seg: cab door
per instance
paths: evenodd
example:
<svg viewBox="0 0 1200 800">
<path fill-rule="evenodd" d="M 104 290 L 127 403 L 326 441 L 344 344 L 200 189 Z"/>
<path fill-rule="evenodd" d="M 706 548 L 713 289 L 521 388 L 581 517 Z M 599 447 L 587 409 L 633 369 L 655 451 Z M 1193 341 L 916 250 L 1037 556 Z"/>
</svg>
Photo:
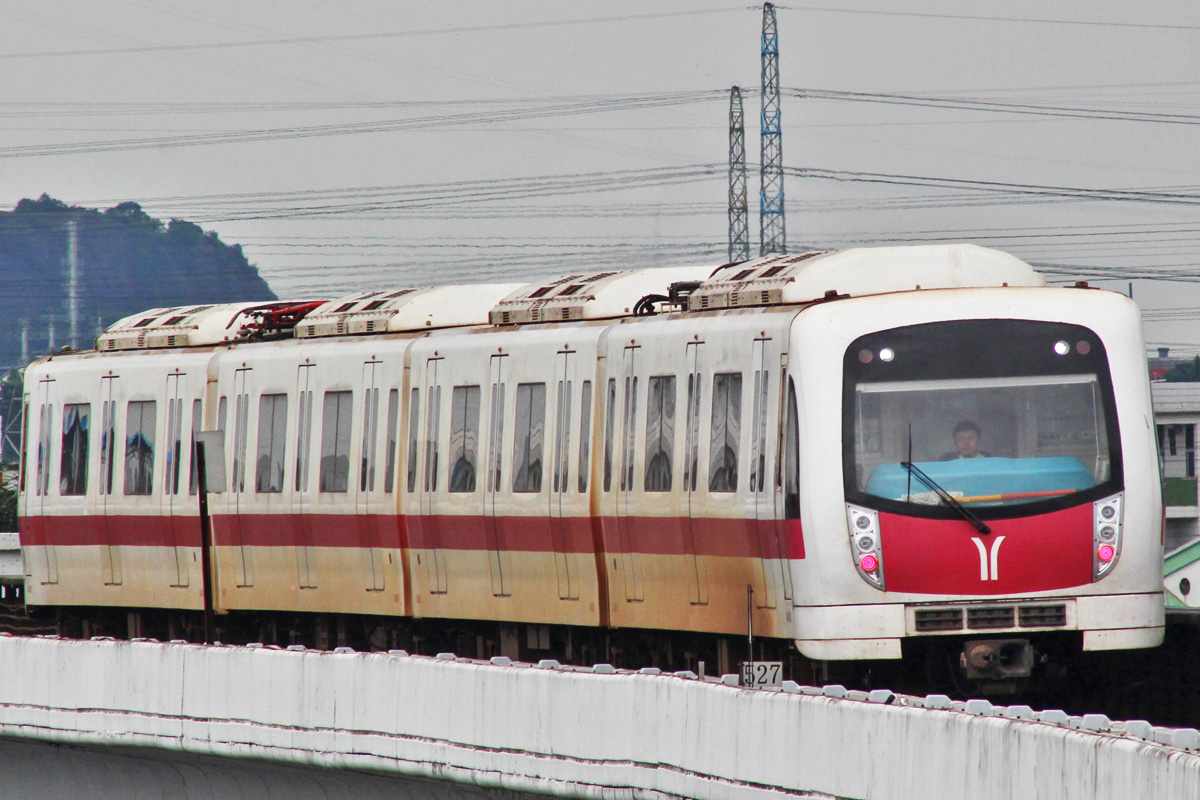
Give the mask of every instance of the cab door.
<svg viewBox="0 0 1200 800">
<path fill-rule="evenodd" d="M 439 367 L 444 358 L 437 356 L 427 359 L 425 373 L 426 417 L 424 451 L 424 468 L 421 483 L 420 505 L 423 522 L 429 534 L 430 551 L 426 560 L 427 579 L 431 593 L 443 594 L 448 591 L 446 569 L 440 545 L 440 523 L 434 518 L 438 510 L 436 500 L 441 465 L 440 450 L 440 430 L 442 389 L 439 377 Z"/>
<path fill-rule="evenodd" d="M 637 549 L 639 547 L 631 518 L 637 509 L 634 502 L 637 410 L 638 405 L 639 381 L 636 369 L 640 346 L 632 343 L 624 348 L 621 373 L 622 417 L 620 472 L 618 486 L 618 530 L 624 565 L 623 573 L 625 598 L 632 603 L 644 601 L 644 595 Z"/>
<path fill-rule="evenodd" d="M 310 473 L 313 419 L 313 372 L 314 364 L 307 360 L 297 368 L 296 391 L 298 411 L 296 443 L 295 470 L 293 480 L 292 509 L 295 517 L 299 540 L 295 549 L 298 586 L 301 590 L 318 588 L 314 565 L 312 515 L 314 511 L 311 496 L 312 487 Z"/>
<path fill-rule="evenodd" d="M 187 374 L 176 370 L 167 375 L 164 399 L 167 413 L 165 473 L 164 478 L 163 506 L 171 538 L 169 575 L 175 576 L 169 585 L 174 588 L 183 588 L 189 586 L 188 551 L 186 545 L 193 518 L 188 515 L 187 504 L 180 496 L 183 453 L 182 440 L 184 408 L 184 399 L 187 395 Z"/>
<path fill-rule="evenodd" d="M 701 493 L 705 488 L 698 482 L 701 402 L 703 389 L 701 366 L 703 341 L 687 342 L 685 361 L 688 370 L 687 383 L 683 486 L 687 501 L 688 518 L 685 528 L 685 546 L 690 554 L 690 603 L 699 605 L 708 604 L 708 591 L 697 546 L 699 529 L 703 522 L 701 511 Z"/>
<path fill-rule="evenodd" d="M 497 354 L 490 357 L 489 372 L 489 426 L 487 460 L 487 474 L 484 497 L 484 525 L 488 551 L 488 560 L 492 595 L 497 596 L 509 596 L 505 578 L 505 562 L 497 514 L 497 494 L 502 491 L 502 468 L 505 410 L 506 400 L 505 369 L 508 363 L 508 354 Z"/>
<path fill-rule="evenodd" d="M 363 390 L 363 432 L 358 485 L 356 496 L 356 514 L 355 523 L 358 529 L 360 546 L 365 554 L 365 589 L 374 592 L 384 591 L 385 573 L 383 561 L 385 556 L 381 549 L 375 546 L 378 540 L 374 501 L 379 490 L 378 485 L 381 476 L 376 476 L 378 457 L 379 388 L 383 362 L 373 358 L 363 364 L 361 383 Z"/>
<path fill-rule="evenodd" d="M 42 377 L 36 391 L 39 407 L 39 422 L 36 454 L 34 487 L 36 502 L 33 507 L 38 508 L 39 522 L 48 531 L 46 524 L 46 500 L 50 490 L 53 465 L 52 453 L 54 440 L 55 402 L 54 378 Z M 43 559 L 43 584 L 55 584 L 59 583 L 58 562 L 56 548 L 50 541 L 46 541 L 42 547 Z"/>
<path fill-rule="evenodd" d="M 568 348 L 556 352 L 555 429 L 553 459 L 553 477 L 549 499 L 550 532 L 554 550 L 554 556 L 558 587 L 559 599 L 578 599 L 577 588 L 571 574 L 564 518 L 564 507 L 567 502 L 570 456 L 570 436 L 572 415 L 573 373 L 576 351 Z"/>
</svg>

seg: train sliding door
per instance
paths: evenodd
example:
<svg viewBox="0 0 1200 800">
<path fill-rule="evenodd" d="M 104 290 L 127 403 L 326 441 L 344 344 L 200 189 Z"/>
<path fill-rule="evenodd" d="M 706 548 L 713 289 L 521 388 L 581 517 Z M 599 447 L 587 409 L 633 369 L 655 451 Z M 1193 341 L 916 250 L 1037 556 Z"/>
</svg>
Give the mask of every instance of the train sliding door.
<svg viewBox="0 0 1200 800">
<path fill-rule="evenodd" d="M 633 496 L 635 484 L 636 429 L 639 381 L 636 369 L 639 346 L 632 343 L 624 348 L 621 369 L 622 418 L 620 472 L 618 486 L 618 522 L 619 540 L 624 562 L 623 575 L 625 599 L 630 602 L 642 602 L 644 597 L 638 553 L 639 544 L 636 537 L 632 515 L 635 506 Z"/>
<path fill-rule="evenodd" d="M 427 581 L 431 594 L 445 594 L 448 590 L 446 569 L 441 548 L 441 522 L 436 519 L 437 508 L 436 499 L 441 464 L 439 456 L 440 448 L 441 386 L 439 380 L 439 366 L 444 359 L 438 355 L 426 360 L 425 381 L 426 413 L 424 470 L 422 475 L 420 505 L 423 524 L 428 534 L 430 552 L 426 559 Z"/>
<path fill-rule="evenodd" d="M 379 492 L 377 471 L 380 395 L 379 383 L 382 376 L 382 362 L 373 358 L 363 364 L 362 377 L 363 412 L 362 443 L 356 500 L 356 520 L 360 545 L 365 555 L 366 591 L 381 592 L 385 587 L 385 566 L 386 552 L 378 546 L 380 525 L 376 515 L 373 501 Z"/>
<path fill-rule="evenodd" d="M 701 360 L 703 341 L 687 342 L 685 363 L 688 370 L 686 404 L 683 488 L 687 499 L 688 519 L 685 526 L 685 546 L 690 554 L 691 582 L 690 602 L 694 605 L 706 605 L 708 601 L 708 591 L 702 564 L 698 552 L 698 540 L 703 518 L 700 514 L 702 497 L 701 493 L 707 488 L 699 483 L 700 412 L 703 387 Z"/>
<path fill-rule="evenodd" d="M 573 373 L 576 351 L 571 348 L 556 352 L 555 419 L 552 490 L 549 499 L 550 533 L 553 546 L 559 599 L 578 599 L 578 588 L 572 578 L 566 524 L 564 506 L 570 501 L 567 497 L 570 459 L 570 440 L 572 413 Z"/>
<path fill-rule="evenodd" d="M 190 583 L 188 543 L 197 524 L 197 517 L 190 516 L 188 503 L 180 496 L 183 453 L 183 424 L 185 399 L 188 395 L 187 388 L 187 374 L 178 370 L 167 375 L 164 401 L 167 413 L 165 473 L 164 478 L 163 507 L 170 532 L 169 565 L 166 573 L 175 577 L 169 585 L 173 588 L 187 588 Z"/>
<path fill-rule="evenodd" d="M 307 361 L 297 367 L 297 395 L 298 417 L 296 437 L 295 471 L 293 481 L 292 507 L 298 536 L 295 552 L 297 564 L 297 585 L 301 591 L 319 588 L 314 566 L 312 515 L 314 511 L 311 495 L 311 435 L 314 422 L 313 413 L 313 369 L 315 365 Z"/>
<path fill-rule="evenodd" d="M 112 543 L 116 526 L 112 524 L 111 517 L 118 510 L 113 496 L 115 485 L 115 464 L 118 452 L 123 452 L 123 445 L 117 445 L 117 376 L 111 373 L 101 377 L 100 393 L 101 403 L 101 467 L 100 486 L 102 518 L 100 522 L 104 542 L 102 555 L 103 583 L 110 586 L 122 584 L 120 553 Z"/>
<path fill-rule="evenodd" d="M 496 497 L 502 490 L 502 466 L 505 408 L 505 370 L 508 359 L 508 354 L 498 354 L 490 356 L 489 373 L 490 393 L 488 446 L 487 457 L 487 478 L 484 488 L 484 525 L 491 583 L 491 591 L 494 596 L 509 596 L 505 581 L 505 567 L 497 512 Z"/>
<path fill-rule="evenodd" d="M 46 512 L 46 499 L 50 491 L 53 462 L 52 453 L 54 437 L 55 403 L 54 378 L 44 377 L 39 380 L 36 392 L 39 408 L 39 422 L 36 455 L 35 492 L 37 512 L 43 531 L 48 531 Z M 59 580 L 58 560 L 56 547 L 48 537 L 42 546 L 43 564 L 42 584 L 57 584 Z"/>
</svg>

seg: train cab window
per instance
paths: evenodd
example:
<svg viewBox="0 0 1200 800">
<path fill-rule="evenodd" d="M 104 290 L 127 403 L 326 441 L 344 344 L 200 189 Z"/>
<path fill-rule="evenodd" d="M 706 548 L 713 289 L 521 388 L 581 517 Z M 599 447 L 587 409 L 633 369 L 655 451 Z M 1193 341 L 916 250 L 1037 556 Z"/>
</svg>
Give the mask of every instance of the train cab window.
<svg viewBox="0 0 1200 800">
<path fill-rule="evenodd" d="M 712 417 L 710 436 L 709 492 L 717 493 L 737 492 L 738 483 L 738 452 L 740 435 L 742 385 L 742 373 L 720 373 L 713 376 Z"/>
<path fill-rule="evenodd" d="M 351 437 L 352 391 L 326 391 L 324 397 L 322 428 L 321 455 L 319 474 L 319 491 L 331 493 L 343 493 L 348 491 L 349 467 L 349 452 Z"/>
<path fill-rule="evenodd" d="M 296 463 L 294 479 L 294 488 L 296 492 L 302 493 L 310 491 L 309 468 L 311 453 L 311 436 L 313 421 L 313 390 L 301 389 L 298 395 L 298 421 L 296 439 Z"/>
<path fill-rule="evenodd" d="M 545 415 L 545 383 L 525 383 L 517 385 L 513 465 L 513 493 L 540 493 L 542 480 Z"/>
<path fill-rule="evenodd" d="M 406 466 L 407 471 L 406 482 L 407 492 L 411 493 L 415 491 L 417 474 L 418 436 L 418 431 L 420 400 L 418 388 L 412 388 L 410 394 L 410 412 Z"/>
<path fill-rule="evenodd" d="M 125 436 L 124 495 L 151 495 L 153 490 L 153 474 L 156 416 L 156 401 L 130 401 L 127 405 Z"/>
<path fill-rule="evenodd" d="M 116 401 L 110 400 L 102 403 L 101 460 L 101 494 L 110 495 L 114 492 L 114 476 L 115 452 Z"/>
<path fill-rule="evenodd" d="M 201 407 L 201 402 L 198 398 L 192 401 L 191 418 L 189 482 L 189 495 L 196 495 L 198 490 L 197 451 L 197 438 L 202 426 Z"/>
<path fill-rule="evenodd" d="M 368 492 L 374 490 L 375 481 L 379 401 L 379 389 L 375 387 L 367 387 L 364 391 L 364 410 L 360 473 L 359 478 L 361 492 Z"/>
<path fill-rule="evenodd" d="M 784 496 L 785 518 L 797 520 L 800 516 L 800 492 L 798 424 L 798 415 L 795 389 L 793 381 L 789 377 L 788 384 L 784 450 Z"/>
<path fill-rule="evenodd" d="M 666 492 L 672 489 L 672 467 L 675 438 L 674 424 L 675 416 L 675 376 L 653 376 L 649 378 L 648 393 L 645 460 L 645 492 Z"/>
<path fill-rule="evenodd" d="M 448 490 L 453 493 L 475 492 L 478 446 L 478 437 L 480 410 L 480 386 L 455 386 L 452 395 L 451 427 L 449 445 L 449 460 L 450 468 Z"/>
<path fill-rule="evenodd" d="M 591 434 L 591 408 L 592 400 L 591 381 L 583 381 L 582 388 L 580 410 L 581 416 L 578 473 L 578 492 L 583 493 L 587 491 L 590 470 L 589 449 Z"/>
<path fill-rule="evenodd" d="M 39 431 L 36 460 L 36 473 L 35 494 L 41 496 L 47 495 L 49 491 L 49 481 L 51 433 L 53 406 L 49 403 L 40 405 L 39 420 Z"/>
<path fill-rule="evenodd" d="M 614 378 L 608 378 L 605 406 L 605 429 L 603 474 L 604 472 L 604 492 L 611 491 L 613 459 L 613 439 L 615 408 L 616 382 Z"/>
<path fill-rule="evenodd" d="M 67 496 L 85 495 L 87 491 L 87 476 L 90 430 L 90 404 L 65 404 L 63 410 L 63 429 L 61 442 L 60 495 Z"/>
<path fill-rule="evenodd" d="M 388 396 L 388 402 L 386 426 L 386 445 L 384 489 L 385 493 L 392 493 L 394 488 L 398 439 L 398 400 L 399 390 L 391 389 Z"/>
<path fill-rule="evenodd" d="M 283 491 L 286 441 L 287 409 L 288 399 L 286 394 L 263 394 L 260 398 L 257 439 L 255 489 L 260 493 L 278 493 Z"/>
</svg>

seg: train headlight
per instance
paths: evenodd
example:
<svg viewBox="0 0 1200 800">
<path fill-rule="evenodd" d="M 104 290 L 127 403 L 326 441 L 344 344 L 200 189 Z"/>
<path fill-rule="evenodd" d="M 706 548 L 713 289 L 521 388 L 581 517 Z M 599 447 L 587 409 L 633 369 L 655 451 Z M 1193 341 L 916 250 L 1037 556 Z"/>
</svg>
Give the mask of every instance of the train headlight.
<svg viewBox="0 0 1200 800">
<path fill-rule="evenodd" d="M 877 511 L 847 504 L 847 521 L 850 534 L 851 556 L 860 577 L 873 587 L 883 590 L 884 586 L 884 577 L 878 516 Z"/>
<path fill-rule="evenodd" d="M 1122 537 L 1123 517 L 1123 494 L 1117 494 L 1095 502 L 1093 517 L 1094 521 L 1093 554 L 1093 572 L 1094 580 L 1099 580 L 1109 573 L 1119 558 Z"/>
</svg>

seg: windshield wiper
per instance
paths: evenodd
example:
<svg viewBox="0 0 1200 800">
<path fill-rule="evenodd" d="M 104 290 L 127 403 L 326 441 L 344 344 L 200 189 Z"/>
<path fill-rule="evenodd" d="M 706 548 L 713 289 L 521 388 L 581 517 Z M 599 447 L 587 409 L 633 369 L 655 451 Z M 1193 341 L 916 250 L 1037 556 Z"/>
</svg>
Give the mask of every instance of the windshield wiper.
<svg viewBox="0 0 1200 800">
<path fill-rule="evenodd" d="M 938 495 L 942 502 L 951 508 L 979 532 L 985 534 L 991 533 L 991 528 L 968 509 L 922 470 L 909 460 L 900 463 L 908 471 L 910 478 L 914 476 Z"/>
</svg>

